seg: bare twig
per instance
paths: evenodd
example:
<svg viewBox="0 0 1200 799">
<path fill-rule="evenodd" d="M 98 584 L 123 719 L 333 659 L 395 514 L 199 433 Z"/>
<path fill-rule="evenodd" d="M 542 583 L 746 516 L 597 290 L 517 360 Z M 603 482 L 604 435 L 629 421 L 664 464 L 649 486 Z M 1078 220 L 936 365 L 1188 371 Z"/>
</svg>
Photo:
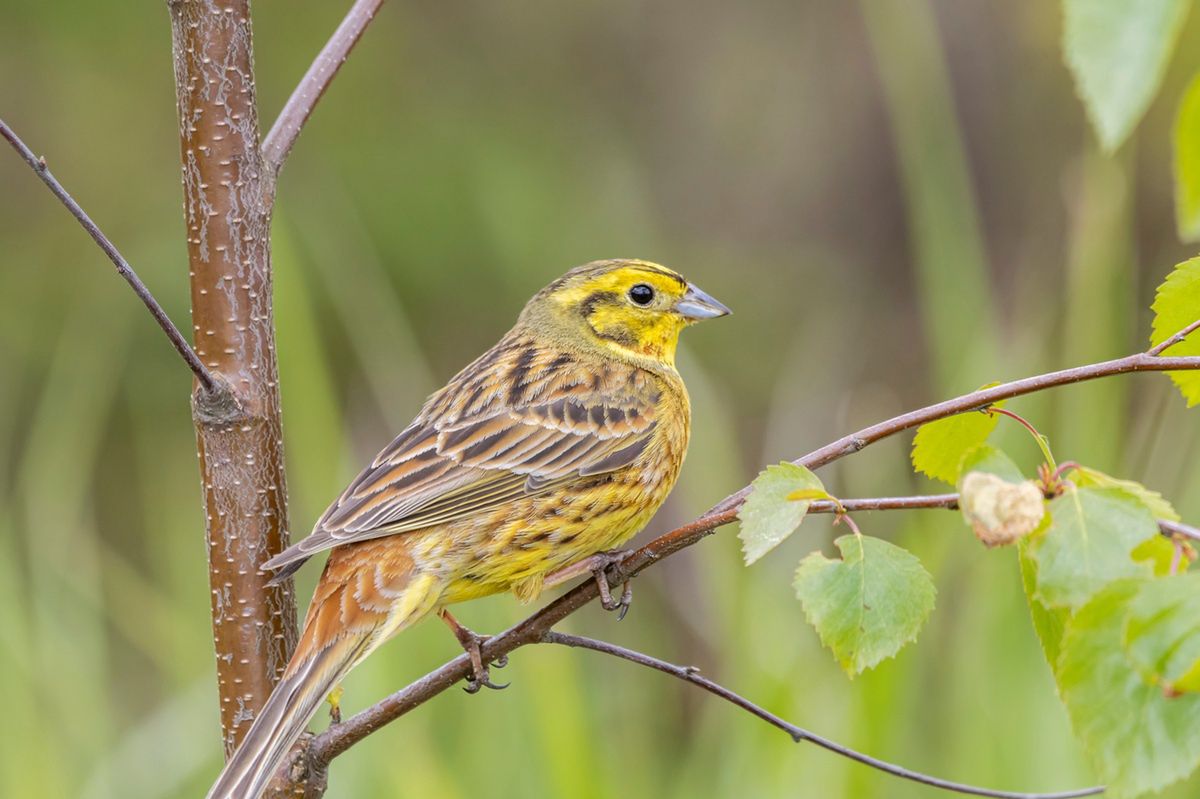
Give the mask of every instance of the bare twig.
<svg viewBox="0 0 1200 799">
<path fill-rule="evenodd" d="M 113 263 L 119 273 L 131 287 L 152 315 L 175 349 L 185 361 L 205 391 L 214 392 L 221 385 L 202 362 L 149 290 L 115 246 L 91 219 L 48 169 L 45 159 L 37 157 L 4 121 L 0 119 L 0 133 L 71 213 Z"/>
<path fill-rule="evenodd" d="M 316 105 L 382 5 L 383 0 L 357 0 L 298 84 L 262 143 L 262 154 L 267 165 L 276 173 L 280 171 L 291 149 Z"/>
<path fill-rule="evenodd" d="M 1200 329 L 1200 319 L 1197 319 L 1189 325 L 1148 350 L 1146 354 L 1152 356 L 1159 356 L 1167 349 L 1182 341 L 1198 329 Z"/>
<path fill-rule="evenodd" d="M 1098 786 L 1062 792 L 1045 793 L 1014 792 L 984 788 L 945 780 L 918 772 L 871 757 L 793 724 L 719 684 L 701 675 L 695 667 L 679 666 L 628 648 L 590 638 L 556 632 L 549 632 L 540 637 L 540 642 L 586 649 L 616 657 L 657 670 L 699 687 L 785 732 L 797 743 L 807 741 L 840 755 L 888 774 L 925 785 L 957 793 L 1003 799 L 1070 799 L 1103 793 L 1104 787 Z"/>
<path fill-rule="evenodd" d="M 861 449 L 882 439 L 924 423 L 981 408 L 1000 400 L 1067 384 L 1137 371 L 1200 370 L 1200 356 L 1167 358 L 1138 353 L 1124 358 L 1072 368 L 997 385 L 895 417 L 841 438 L 794 462 L 815 469 Z M 310 769 L 322 773 L 332 759 L 368 735 L 464 679 L 471 669 L 465 653 L 337 726 L 316 736 L 304 753 Z M 611 584 L 617 585 L 670 555 L 692 545 L 737 518 L 737 511 L 749 491 L 749 486 L 721 501 L 695 520 L 662 535 L 632 553 L 609 572 Z M 480 649 L 483 657 L 492 662 L 522 646 L 536 642 L 561 621 L 599 596 L 596 580 L 587 580 L 505 631 L 487 640 Z M 881 500 L 865 500 L 866 505 L 855 507 L 854 500 L 842 501 L 847 510 L 885 509 Z M 894 498 L 895 507 L 947 507 L 947 504 L 920 505 L 909 498 Z M 809 511 L 832 512 L 836 506 L 831 502 L 813 502 Z M 949 503 L 948 495 L 937 495 L 938 503 Z"/>
</svg>

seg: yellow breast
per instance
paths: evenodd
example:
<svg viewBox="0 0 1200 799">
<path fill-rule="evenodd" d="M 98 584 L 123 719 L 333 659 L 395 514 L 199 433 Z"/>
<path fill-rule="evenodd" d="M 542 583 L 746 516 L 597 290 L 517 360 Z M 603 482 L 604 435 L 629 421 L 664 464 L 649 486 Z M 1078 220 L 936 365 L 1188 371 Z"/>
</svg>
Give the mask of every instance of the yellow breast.
<svg viewBox="0 0 1200 799">
<path fill-rule="evenodd" d="M 481 515 L 414 534 L 409 551 L 424 569 L 444 575 L 448 586 L 441 600 L 445 605 L 512 589 L 523 582 L 534 587 L 522 595 L 535 594 L 541 576 L 598 552 L 619 547 L 639 532 L 657 511 L 676 482 L 687 448 L 690 432 L 690 407 L 686 390 L 677 375 L 655 376 L 662 387 L 657 425 L 651 442 L 633 464 L 616 471 L 577 479 L 553 490 L 519 499 Z"/>
</svg>

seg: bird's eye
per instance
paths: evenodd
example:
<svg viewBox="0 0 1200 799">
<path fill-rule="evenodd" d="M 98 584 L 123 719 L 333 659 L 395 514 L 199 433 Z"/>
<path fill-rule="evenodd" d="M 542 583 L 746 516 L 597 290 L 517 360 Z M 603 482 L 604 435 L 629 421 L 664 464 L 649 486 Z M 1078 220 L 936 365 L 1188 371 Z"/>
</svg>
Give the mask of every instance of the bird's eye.
<svg viewBox="0 0 1200 799">
<path fill-rule="evenodd" d="M 636 304 L 644 306 L 649 304 L 654 298 L 654 291 L 651 286 L 644 284 L 638 284 L 629 289 L 629 297 Z"/>
</svg>

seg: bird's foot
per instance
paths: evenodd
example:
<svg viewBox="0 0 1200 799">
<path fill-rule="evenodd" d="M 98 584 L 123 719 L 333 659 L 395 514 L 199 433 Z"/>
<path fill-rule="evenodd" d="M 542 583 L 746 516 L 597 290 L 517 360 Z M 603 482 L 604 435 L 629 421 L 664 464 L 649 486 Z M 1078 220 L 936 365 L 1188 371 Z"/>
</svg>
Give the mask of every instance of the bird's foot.
<svg viewBox="0 0 1200 799">
<path fill-rule="evenodd" d="M 618 622 L 626 616 L 632 601 L 632 587 L 629 579 L 623 580 L 620 598 L 614 598 L 610 588 L 609 569 L 619 564 L 630 554 L 630 550 L 610 550 L 597 553 L 567 566 L 546 576 L 544 585 L 548 587 L 559 584 L 575 577 L 590 573 L 596 582 L 602 606 L 607 611 L 618 611 Z"/>
<path fill-rule="evenodd" d="M 489 639 L 485 636 L 480 636 L 463 625 L 447 610 L 443 609 L 439 615 L 449 627 L 464 650 L 469 656 L 472 668 L 471 676 L 467 678 L 464 690 L 470 694 L 475 694 L 484 687 L 495 690 L 500 690 L 508 687 L 510 683 L 496 684 L 490 681 L 490 667 L 503 668 L 507 663 L 507 654 L 491 664 L 484 663 L 480 646 Z"/>
</svg>

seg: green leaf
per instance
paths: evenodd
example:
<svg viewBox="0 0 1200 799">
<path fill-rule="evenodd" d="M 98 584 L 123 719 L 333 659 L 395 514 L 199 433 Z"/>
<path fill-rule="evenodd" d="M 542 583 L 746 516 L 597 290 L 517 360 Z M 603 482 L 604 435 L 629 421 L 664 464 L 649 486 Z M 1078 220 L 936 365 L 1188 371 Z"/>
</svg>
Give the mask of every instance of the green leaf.
<svg viewBox="0 0 1200 799">
<path fill-rule="evenodd" d="M 918 429 L 913 441 L 911 460 L 915 469 L 933 478 L 954 485 L 957 481 L 964 456 L 973 449 L 983 444 L 999 422 L 998 415 L 977 411 L 971 411 L 921 425 Z M 995 407 L 1001 407 L 1004 403 L 996 403 Z"/>
<path fill-rule="evenodd" d="M 1141 502 L 1155 518 L 1178 522 L 1182 519 L 1170 503 L 1160 494 L 1135 481 L 1117 478 L 1090 467 L 1077 466 L 1073 469 L 1071 479 L 1078 487 L 1119 488 L 1132 495 Z"/>
<path fill-rule="evenodd" d="M 982 444 L 967 451 L 960 462 L 959 469 L 962 475 L 972 471 L 978 471 L 995 475 L 1013 483 L 1019 483 L 1023 481 L 1024 477 L 1015 463 L 1007 454 L 996 448 L 986 444 Z"/>
<path fill-rule="evenodd" d="M 1181 240 L 1188 242 L 1200 241 L 1200 73 L 1191 80 L 1179 107 L 1173 129 L 1174 151 L 1175 204 L 1178 234 Z"/>
<path fill-rule="evenodd" d="M 1151 342 L 1156 345 L 1182 330 L 1200 317 L 1200 258 L 1193 258 L 1178 265 L 1158 288 L 1152 308 L 1155 314 L 1153 322 Z M 1190 407 L 1200 403 L 1200 371 L 1173 371 L 1167 373 L 1179 388 Z M 1168 349 L 1166 354 L 1173 356 L 1191 356 L 1200 355 L 1200 330 Z"/>
<path fill-rule="evenodd" d="M 1134 665 L 1153 683 L 1175 693 L 1196 692 L 1200 689 L 1200 572 L 1163 578 L 1148 582 L 1131 603 L 1123 634 L 1123 645 Z"/>
<path fill-rule="evenodd" d="M 1068 486 L 1066 492 L 1049 503 L 1051 526 L 1042 534 L 1031 540 L 1029 552 L 1037 562 L 1037 597 L 1047 606 L 1077 608 L 1111 581 L 1126 577 L 1151 576 L 1151 565 L 1133 560 L 1131 553 L 1141 543 L 1158 534 L 1158 525 L 1143 504 L 1127 492 L 1113 488 L 1079 488 Z"/>
<path fill-rule="evenodd" d="M 1037 562 L 1029 552 L 1030 540 L 1040 534 L 1036 531 L 1032 536 L 1019 542 L 1018 549 L 1022 583 L 1033 624 L 1048 663 L 1052 670 L 1056 669 L 1060 655 L 1063 632 L 1071 614 L 1068 608 L 1050 608 L 1038 598 L 1036 591 L 1037 581 Z M 1043 531 L 1051 522 L 1048 514 L 1043 520 Z"/>
<path fill-rule="evenodd" d="M 824 488 L 818 477 L 805 467 L 786 462 L 769 466 L 752 482 L 750 494 L 739 512 L 741 523 L 738 536 L 742 540 L 745 563 L 750 565 L 781 543 L 797 529 L 808 510 L 811 500 L 791 500 L 788 496 L 798 491 L 815 490 L 824 493 Z"/>
<path fill-rule="evenodd" d="M 1064 0 L 1064 55 L 1102 146 L 1108 153 L 1116 150 L 1133 130 L 1156 93 L 1189 7 L 1189 0 Z"/>
<path fill-rule="evenodd" d="M 853 676 L 896 654 L 902 646 L 914 639 L 934 605 L 935 590 L 932 580 L 917 558 L 905 550 L 880 539 L 857 535 L 845 535 L 834 542 L 842 554 L 842 560 L 832 560 L 815 551 L 801 561 L 796 572 L 794 586 L 809 622 L 846 672 Z"/>
<path fill-rule="evenodd" d="M 1162 690 L 1146 681 L 1122 648 L 1122 634 L 1129 608 L 1145 581 L 1123 580 L 1111 584 L 1078 611 L 1067 624 L 1057 676 L 1061 694 L 1076 733 L 1099 774 L 1109 789 L 1106 795 L 1118 799 L 1160 789 L 1189 775 L 1200 763 L 1200 694 L 1167 699 Z"/>
<path fill-rule="evenodd" d="M 1171 571 L 1171 565 L 1175 558 L 1175 548 L 1173 542 L 1162 534 L 1146 541 L 1135 547 L 1131 554 L 1134 561 L 1145 562 L 1150 565 L 1154 576 L 1168 576 Z"/>
</svg>

